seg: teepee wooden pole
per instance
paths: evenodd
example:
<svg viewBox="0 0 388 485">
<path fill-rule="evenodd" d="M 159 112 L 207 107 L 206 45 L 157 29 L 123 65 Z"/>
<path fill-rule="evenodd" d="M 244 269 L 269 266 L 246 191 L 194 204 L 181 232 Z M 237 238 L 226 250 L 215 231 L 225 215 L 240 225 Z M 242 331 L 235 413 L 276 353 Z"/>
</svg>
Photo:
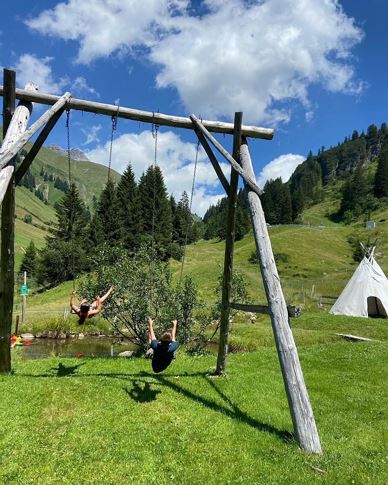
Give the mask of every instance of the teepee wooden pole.
<svg viewBox="0 0 388 485">
<path fill-rule="evenodd" d="M 308 452 L 321 454 L 321 447 L 318 433 L 313 413 L 303 375 L 295 343 L 291 329 L 288 323 L 288 312 L 274 258 L 264 214 L 259 196 L 248 187 L 248 198 L 258 259 L 268 301 L 272 325 L 282 373 L 295 433 L 299 445 Z M 246 138 L 242 140 L 240 161 L 242 166 L 252 179 L 255 178 Z"/>
</svg>

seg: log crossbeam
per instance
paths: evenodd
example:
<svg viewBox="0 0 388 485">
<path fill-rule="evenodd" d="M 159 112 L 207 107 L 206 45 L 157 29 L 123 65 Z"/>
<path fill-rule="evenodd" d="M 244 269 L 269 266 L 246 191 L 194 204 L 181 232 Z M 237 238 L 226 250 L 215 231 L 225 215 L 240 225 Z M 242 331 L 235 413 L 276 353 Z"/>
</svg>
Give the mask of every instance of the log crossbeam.
<svg viewBox="0 0 388 485">
<path fill-rule="evenodd" d="M 67 104 L 69 109 L 82 111 L 111 116 L 116 116 L 120 118 L 166 126 L 189 129 L 193 128 L 191 119 L 186 117 L 182 117 L 153 112 L 145 111 L 108 104 L 94 102 L 75 98 L 71 98 Z M 33 93 L 22 89 L 16 89 L 15 94 L 17 99 L 49 105 L 53 105 L 59 100 L 59 96 L 51 95 L 38 92 Z M 242 136 L 253 138 L 257 138 L 271 140 L 274 135 L 274 129 L 246 125 L 242 125 Z M 234 134 L 234 124 L 219 121 L 203 120 L 202 123 L 211 132 L 230 134 Z M 4 87 L 0 85 L 0 95 L 4 95 Z"/>
<path fill-rule="evenodd" d="M 230 307 L 233 309 L 240 311 L 253 313 L 264 314 L 270 315 L 270 311 L 269 306 L 264 305 L 246 304 L 231 302 Z M 287 305 L 288 317 L 291 318 L 296 318 L 302 315 L 301 308 L 297 306 Z"/>
</svg>

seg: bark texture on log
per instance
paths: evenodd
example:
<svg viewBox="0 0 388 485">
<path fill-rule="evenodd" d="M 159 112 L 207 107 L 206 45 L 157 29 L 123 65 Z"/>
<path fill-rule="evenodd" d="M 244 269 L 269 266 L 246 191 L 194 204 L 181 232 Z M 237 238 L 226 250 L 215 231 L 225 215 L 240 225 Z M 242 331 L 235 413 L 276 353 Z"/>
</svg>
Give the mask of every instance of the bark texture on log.
<svg viewBox="0 0 388 485">
<path fill-rule="evenodd" d="M 80 99 L 72 98 L 67 105 L 70 109 L 112 116 L 116 116 L 120 118 L 151 123 L 158 125 L 175 127 L 179 128 L 192 129 L 192 123 L 190 118 L 170 115 L 154 112 L 150 112 L 108 104 L 94 102 Z M 16 89 L 16 98 L 24 100 L 43 104 L 52 105 L 58 101 L 59 96 L 42 93 L 33 93 L 20 89 Z M 274 135 L 274 129 L 246 125 L 242 127 L 242 135 L 252 138 L 258 138 L 271 140 Z M 234 128 L 234 124 L 219 121 L 203 120 L 202 123 L 209 131 L 218 133 L 233 134 Z M 4 94 L 4 87 L 0 85 L 0 95 Z"/>
<path fill-rule="evenodd" d="M 233 264 L 235 233 L 238 182 L 238 173 L 232 168 L 231 173 L 230 186 L 228 200 L 228 211 L 226 233 L 223 281 L 221 307 L 219 347 L 216 370 L 216 374 L 221 375 L 225 373 L 228 350 L 229 325 L 230 305 L 232 289 Z M 240 151 L 241 141 L 242 113 L 235 113 L 235 129 L 233 145 L 233 154 L 238 160 Z"/>
<path fill-rule="evenodd" d="M 281 368 L 288 401 L 297 441 L 302 448 L 308 452 L 315 453 L 321 453 L 321 447 L 318 433 L 313 413 L 303 375 L 295 343 L 291 329 L 288 323 L 288 312 L 274 258 L 265 218 L 260 199 L 253 191 L 249 190 L 248 198 L 257 253 L 269 307 L 272 325 Z M 254 173 L 246 139 L 242 141 L 240 161 L 243 167 L 253 179 Z"/>
</svg>

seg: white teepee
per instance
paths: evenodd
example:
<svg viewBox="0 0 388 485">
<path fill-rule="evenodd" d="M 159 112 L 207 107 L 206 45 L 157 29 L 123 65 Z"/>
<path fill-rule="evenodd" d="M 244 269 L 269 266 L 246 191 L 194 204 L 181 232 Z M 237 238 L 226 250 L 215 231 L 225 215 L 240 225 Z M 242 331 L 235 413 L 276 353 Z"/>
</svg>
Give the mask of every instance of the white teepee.
<svg viewBox="0 0 388 485">
<path fill-rule="evenodd" d="M 375 247 L 370 252 L 368 251 L 339 297 L 329 312 L 338 315 L 345 315 L 366 317 L 371 316 L 387 317 L 388 313 L 388 281 L 383 271 L 374 258 L 374 253 Z"/>
</svg>

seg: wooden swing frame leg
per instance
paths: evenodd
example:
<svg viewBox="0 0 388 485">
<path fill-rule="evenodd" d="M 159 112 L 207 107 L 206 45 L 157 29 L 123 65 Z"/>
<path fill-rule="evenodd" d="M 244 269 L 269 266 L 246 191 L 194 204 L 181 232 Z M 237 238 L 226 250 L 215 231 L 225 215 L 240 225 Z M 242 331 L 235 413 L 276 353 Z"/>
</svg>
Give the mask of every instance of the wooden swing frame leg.
<svg viewBox="0 0 388 485">
<path fill-rule="evenodd" d="M 12 322 L 12 317 L 14 290 L 14 226 L 15 204 L 15 193 L 14 172 L 13 169 L 3 200 L 1 208 L 1 248 L 0 271 L 0 373 L 7 373 L 11 372 L 11 361 L 10 342 Z M 16 73 L 12 70 L 4 69 L 4 76 L 3 132 L 4 139 L 10 125 L 15 109 L 15 103 L 16 99 L 15 95 Z M 10 167 L 14 167 L 15 161 L 13 158 L 10 163 Z"/>
<path fill-rule="evenodd" d="M 236 113 L 235 120 L 235 130 L 233 150 L 233 157 L 215 140 L 195 117 L 191 117 L 196 129 L 202 133 L 232 165 L 232 170 L 229 194 L 227 229 L 225 249 L 224 270 L 220 333 L 220 341 L 216 374 L 222 375 L 225 371 L 228 346 L 230 299 L 232 284 L 233 259 L 236 201 L 237 197 L 238 173 L 243 178 L 245 186 L 248 190 L 248 199 L 257 253 L 268 302 L 268 306 L 264 309 L 270 314 L 274 336 L 296 438 L 300 446 L 307 452 L 320 454 L 322 452 L 316 424 L 300 364 L 297 350 L 290 326 L 288 310 L 281 287 L 263 210 L 260 202 L 261 189 L 257 186 L 247 143 L 246 138 L 238 135 L 240 113 Z M 256 307 L 262 312 L 265 307 Z"/>
</svg>

